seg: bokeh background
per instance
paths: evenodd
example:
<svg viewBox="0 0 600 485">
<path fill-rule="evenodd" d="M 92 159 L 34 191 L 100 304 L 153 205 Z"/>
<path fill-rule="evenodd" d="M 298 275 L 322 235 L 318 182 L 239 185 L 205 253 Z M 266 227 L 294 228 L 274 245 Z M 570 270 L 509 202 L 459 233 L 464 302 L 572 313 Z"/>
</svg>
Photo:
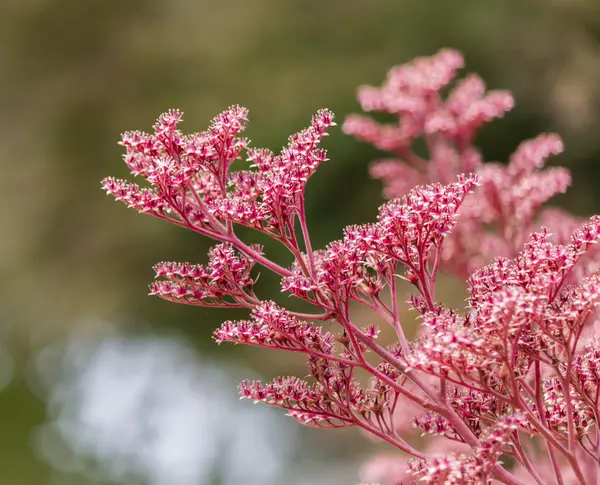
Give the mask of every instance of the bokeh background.
<svg viewBox="0 0 600 485">
<path fill-rule="evenodd" d="M 185 130 L 199 132 L 214 115 L 235 102 L 250 108 L 251 118 L 248 135 L 256 146 L 281 148 L 289 134 L 305 126 L 316 109 L 328 106 L 340 120 L 357 109 L 354 89 L 363 83 L 379 84 L 390 67 L 449 46 L 465 52 L 468 71 L 478 72 L 490 86 L 514 91 L 517 109 L 485 129 L 478 140 L 487 160 L 504 160 L 520 141 L 541 131 L 556 131 L 564 137 L 567 152 L 554 162 L 571 168 L 575 187 L 555 202 L 582 216 L 600 212 L 600 4 L 597 0 L 504 1 L 291 0 L 1 0 L 0 5 L 0 349 L 0 483 L 26 485 L 80 485 L 345 484 L 358 482 L 359 463 L 375 449 L 358 432 L 306 430 L 276 411 L 237 400 L 236 385 L 241 378 L 304 372 L 301 359 L 254 349 L 217 347 L 209 336 L 222 319 L 243 316 L 170 304 L 146 296 L 152 263 L 162 260 L 204 261 L 209 242 L 188 232 L 131 212 L 103 196 L 99 180 L 106 175 L 126 176 L 117 141 L 122 130 L 149 129 L 157 115 L 172 107 L 186 111 Z M 372 220 L 381 201 L 379 183 L 367 177 L 368 162 L 380 154 L 335 130 L 326 142 L 331 159 L 309 183 L 309 222 L 316 247 L 338 237 L 344 225 Z M 266 297 L 278 290 L 266 277 L 261 288 Z"/>
</svg>

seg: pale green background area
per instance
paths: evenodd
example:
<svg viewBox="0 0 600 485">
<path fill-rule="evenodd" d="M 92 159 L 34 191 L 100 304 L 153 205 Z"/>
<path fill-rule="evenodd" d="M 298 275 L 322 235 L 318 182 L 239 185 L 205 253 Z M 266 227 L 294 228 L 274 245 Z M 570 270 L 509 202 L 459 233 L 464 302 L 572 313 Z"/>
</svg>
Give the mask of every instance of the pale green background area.
<svg viewBox="0 0 600 485">
<path fill-rule="evenodd" d="M 487 159 L 504 161 L 520 140 L 543 131 L 558 131 L 565 139 L 566 153 L 554 162 L 568 166 L 574 172 L 574 188 L 555 202 L 583 216 L 600 211 L 596 188 L 600 175 L 600 4 L 594 0 L 477 2 L 352 0 L 4 0 L 0 5 L 0 162 L 2 166 L 0 224 L 0 484 L 119 484 L 180 485 L 244 483 L 354 483 L 369 443 L 358 432 L 306 430 L 283 416 L 235 399 L 235 385 L 244 376 L 269 378 L 280 373 L 304 374 L 301 360 L 279 353 L 215 345 L 209 336 L 220 320 L 244 316 L 173 305 L 145 296 L 153 262 L 164 260 L 203 261 L 209 244 L 203 238 L 131 212 L 107 199 L 99 189 L 99 180 L 106 175 L 126 176 L 117 142 L 120 132 L 131 129 L 149 130 L 157 115 L 172 107 L 186 111 L 184 130 L 201 131 L 211 117 L 235 102 L 250 108 L 249 136 L 254 145 L 280 149 L 290 133 L 304 127 L 318 108 L 331 108 L 340 123 L 347 114 L 358 111 L 354 93 L 358 84 L 380 83 L 389 67 L 448 46 L 464 51 L 468 71 L 479 72 L 492 88 L 512 89 L 518 108 L 486 129 L 478 139 Z M 334 129 L 325 143 L 331 160 L 322 166 L 308 187 L 309 223 L 317 248 L 338 237 L 344 225 L 372 220 L 381 201 L 379 182 L 368 179 L 368 161 L 383 155 Z M 264 296 L 277 297 L 277 281 L 263 272 L 259 288 Z M 441 293 L 460 305 L 461 292 L 447 287 Z"/>
</svg>

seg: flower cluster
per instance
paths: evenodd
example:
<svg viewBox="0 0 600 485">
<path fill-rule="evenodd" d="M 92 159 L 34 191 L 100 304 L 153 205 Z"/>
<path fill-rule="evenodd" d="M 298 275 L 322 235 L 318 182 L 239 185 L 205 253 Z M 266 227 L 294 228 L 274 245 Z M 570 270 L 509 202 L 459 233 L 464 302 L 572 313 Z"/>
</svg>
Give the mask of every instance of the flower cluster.
<svg viewBox="0 0 600 485">
<path fill-rule="evenodd" d="M 193 227 L 200 233 L 211 236 L 229 234 L 232 222 L 267 231 L 292 245 L 296 242 L 289 239 L 292 221 L 297 213 L 303 209 L 302 199 L 306 182 L 320 164 L 327 159 L 325 151 L 318 146 L 328 127 L 334 124 L 332 114 L 325 109 L 316 114 L 310 127 L 290 137 L 288 146 L 277 156 L 267 150 L 247 149 L 246 157 L 258 170 L 230 172 L 232 164 L 240 158 L 242 151 L 248 147 L 248 140 L 239 136 L 244 131 L 247 118 L 247 109 L 233 106 L 213 120 L 208 130 L 198 134 L 184 135 L 177 127 L 184 117 L 180 111 L 171 111 L 162 115 L 154 126 L 154 133 L 130 132 L 124 134 L 121 143 L 126 149 L 124 159 L 133 175 L 144 177 L 153 188 L 141 188 L 136 184 L 108 177 L 103 183 L 104 189 L 118 200 L 139 211 L 188 227 Z M 218 240 L 227 241 L 223 236 Z"/>
<path fill-rule="evenodd" d="M 268 301 L 262 303 L 254 309 L 252 313 L 253 319 L 249 321 L 227 321 L 214 333 L 215 339 L 218 343 L 226 342 L 239 343 L 290 350 L 297 350 L 328 359 L 335 359 L 336 357 L 333 351 L 334 335 L 328 332 L 322 332 L 321 328 L 295 317 L 291 312 L 279 307 L 273 302 Z"/>
<path fill-rule="evenodd" d="M 166 300 L 200 306 L 246 307 L 245 301 L 258 301 L 252 290 L 255 281 L 250 274 L 255 262 L 243 255 L 238 254 L 231 244 L 223 243 L 212 248 L 209 252 L 209 263 L 206 267 L 198 264 L 163 262 L 154 266 L 157 278 L 163 278 L 153 283 L 150 287 L 152 295 L 156 295 Z M 256 245 L 250 245 L 251 250 L 257 254 L 261 253 L 261 248 Z"/>
<path fill-rule="evenodd" d="M 396 126 L 381 125 L 366 117 L 360 116 L 349 117 L 344 124 L 344 131 L 370 143 L 383 150 L 402 155 L 409 149 L 416 138 L 422 134 L 433 135 L 439 134 L 465 148 L 469 147 L 478 131 L 484 123 L 501 116 L 513 107 L 514 103 L 512 96 L 507 91 L 494 91 L 487 93 L 483 80 L 475 75 L 469 76 L 456 86 L 444 101 L 440 98 L 439 92 L 450 84 L 457 72 L 465 64 L 462 56 L 456 51 L 446 49 L 429 58 L 419 58 L 408 64 L 394 68 L 390 71 L 386 80 L 381 88 L 366 86 L 359 89 L 358 100 L 364 111 L 383 111 L 400 117 L 400 123 Z M 415 163 L 416 167 L 405 173 L 415 175 L 419 164 Z M 463 168 L 470 169 L 468 159 L 462 159 L 460 163 L 468 163 Z"/>
<path fill-rule="evenodd" d="M 501 116 L 514 105 L 510 93 L 486 90 L 483 81 L 473 74 L 450 86 L 464 62 L 459 53 L 448 50 L 391 70 L 382 88 L 361 87 L 358 100 L 365 111 L 383 111 L 398 117 L 398 125 L 381 125 L 364 116 L 348 117 L 343 130 L 397 157 L 373 164 L 372 174 L 384 180 L 387 197 L 374 223 L 346 227 L 342 237 L 321 250 L 312 247 L 305 214 L 305 186 L 327 155 L 320 144 L 334 118 L 328 110 L 318 111 L 307 128 L 294 135 L 280 154 L 254 147 L 243 137 L 248 111 L 235 105 L 215 118 L 205 132 L 190 134 L 180 132 L 181 112 L 173 110 L 159 117 L 152 134 L 133 132 L 123 134 L 124 159 L 132 174 L 147 180 L 147 187 L 107 177 L 103 189 L 135 210 L 184 227 L 217 241 L 205 264 L 158 263 L 151 293 L 167 300 L 192 305 L 249 309 L 250 319 L 224 322 L 214 333 L 214 340 L 305 354 L 308 377 L 277 377 L 268 383 L 245 381 L 239 386 L 242 397 L 284 409 L 292 417 L 305 425 L 330 428 L 357 427 L 403 452 L 397 457 L 378 458 L 365 469 L 364 480 L 388 483 L 465 484 L 596 484 L 600 459 L 600 340 L 594 338 L 600 294 L 599 258 L 600 216 L 583 223 L 557 210 L 542 211 L 543 203 L 569 186 L 569 173 L 562 168 L 544 169 L 547 158 L 562 152 L 562 141 L 555 135 L 542 135 L 519 146 L 507 164 L 485 163 L 472 141 L 485 123 Z M 313 309 L 302 314 L 259 297 L 254 291 L 257 264 L 273 272 L 281 279 L 281 290 Z M 464 309 L 452 309 L 437 300 L 436 285 L 441 268 L 467 281 L 468 299 Z M 295 261 L 288 267 L 280 266 L 258 246 L 244 243 L 235 231 L 239 225 L 250 227 L 283 244 Z M 409 340 L 398 297 L 398 278 L 413 285 L 407 304 L 417 312 L 421 327 L 415 338 Z M 360 306 L 373 313 L 368 325 L 359 323 L 352 309 Z M 424 137 L 429 159 L 419 157 L 412 148 L 419 137 Z M 387 343 L 379 336 L 383 325 L 389 325 L 396 339 Z M 232 170 L 237 159 L 251 163 L 246 169 Z M 423 436 L 420 442 L 411 435 L 415 430 Z"/>
<path fill-rule="evenodd" d="M 365 111 L 382 111 L 398 118 L 398 125 L 382 125 L 363 115 L 350 115 L 342 125 L 345 132 L 396 156 L 372 163 L 371 174 L 384 182 L 384 194 L 388 197 L 401 197 L 416 184 L 449 183 L 462 173 L 475 172 L 480 176 L 481 186 L 461 212 L 461 222 L 446 245 L 442 262 L 445 269 L 465 279 L 478 267 L 496 256 L 514 256 L 534 228 L 541 205 L 557 194 L 564 192 L 570 183 L 570 173 L 563 168 L 543 169 L 547 159 L 562 152 L 562 140 L 556 134 L 545 134 L 521 144 L 506 164 L 483 162 L 481 153 L 473 144 L 475 136 L 486 122 L 503 116 L 514 104 L 511 94 L 504 91 L 487 91 L 483 80 L 472 74 L 459 81 L 444 99 L 442 92 L 455 78 L 464 61 L 458 52 L 443 50 L 430 58 L 420 58 L 407 65 L 392 69 L 382 87 L 361 87 L 357 98 Z M 420 136 L 424 139 L 429 159 L 418 156 L 413 147 Z M 538 219 L 546 221 L 543 212 Z"/>
</svg>

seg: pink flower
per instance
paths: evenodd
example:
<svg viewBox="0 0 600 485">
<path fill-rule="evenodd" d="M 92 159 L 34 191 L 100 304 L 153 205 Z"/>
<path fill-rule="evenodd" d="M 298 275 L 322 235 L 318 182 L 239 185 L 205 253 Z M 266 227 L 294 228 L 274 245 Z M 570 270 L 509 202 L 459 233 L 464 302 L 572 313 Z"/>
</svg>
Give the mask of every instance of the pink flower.
<svg viewBox="0 0 600 485">
<path fill-rule="evenodd" d="M 215 340 L 305 354 L 308 373 L 305 379 L 278 376 L 270 382 L 244 381 L 240 386 L 241 397 L 281 408 L 302 424 L 324 428 L 357 427 L 375 439 L 394 446 L 399 456 L 376 459 L 362 471 L 365 479 L 391 483 L 464 484 L 597 483 L 599 462 L 600 346 L 597 331 L 600 297 L 599 216 L 583 223 L 557 210 L 542 211 L 542 205 L 571 184 L 566 169 L 544 169 L 547 158 L 563 151 L 560 137 L 548 133 L 520 144 L 507 165 L 484 163 L 473 141 L 481 126 L 512 108 L 513 98 L 505 91 L 487 92 L 483 80 L 472 74 L 450 87 L 464 59 L 455 51 L 444 50 L 392 70 L 381 88 L 362 87 L 358 96 L 364 111 L 383 111 L 399 117 L 396 125 L 381 125 L 362 115 L 347 118 L 343 130 L 399 157 L 374 163 L 371 173 L 384 181 L 386 196 L 395 197 L 380 207 L 377 222 L 346 227 L 341 238 L 321 250 L 312 247 L 305 211 L 305 185 L 328 156 L 320 144 L 334 118 L 328 110 L 319 111 L 305 130 L 291 136 L 280 154 L 251 146 L 244 133 L 248 111 L 235 105 L 216 117 L 204 132 L 186 135 L 178 129 L 183 114 L 173 110 L 160 116 L 152 134 L 133 132 L 123 134 L 124 160 L 133 175 L 146 179 L 147 187 L 111 178 L 104 179 L 102 188 L 132 209 L 192 230 L 216 241 L 205 264 L 159 262 L 150 293 L 167 300 L 191 305 L 249 309 L 250 319 L 224 322 L 214 333 Z M 260 297 L 253 291 L 258 279 L 257 264 L 281 277 L 281 289 L 314 309 L 302 314 Z M 467 281 L 469 295 L 464 309 L 453 309 L 439 301 L 435 286 L 442 268 Z M 238 225 L 248 226 L 281 243 L 294 259 L 289 268 L 277 264 L 259 246 L 245 243 L 235 232 Z M 408 338 L 398 298 L 398 278 L 409 282 L 413 291 L 404 298 L 420 319 L 416 338 Z M 428 147 L 428 160 L 416 155 L 411 146 L 421 136 Z M 368 323 L 358 324 L 354 310 L 358 305 L 372 313 Z M 251 162 L 247 170 L 231 170 L 238 158 Z M 390 326 L 394 339 L 385 342 L 383 326 Z"/>
</svg>

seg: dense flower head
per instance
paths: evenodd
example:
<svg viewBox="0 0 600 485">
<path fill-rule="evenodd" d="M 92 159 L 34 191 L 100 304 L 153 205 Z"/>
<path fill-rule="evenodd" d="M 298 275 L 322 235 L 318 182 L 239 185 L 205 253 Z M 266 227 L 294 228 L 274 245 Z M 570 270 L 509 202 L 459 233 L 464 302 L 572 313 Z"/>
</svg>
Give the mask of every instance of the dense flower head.
<svg viewBox="0 0 600 485">
<path fill-rule="evenodd" d="M 581 255 L 576 245 L 562 246 L 548 242 L 549 233 L 534 234 L 519 256 L 512 260 L 500 258 L 477 271 L 470 279 L 469 292 L 470 314 L 465 320 L 448 311 L 428 312 L 423 317 L 423 324 L 430 329 L 415 348 L 410 359 L 410 365 L 426 372 L 458 379 L 469 375 L 481 385 L 488 385 L 490 376 L 500 377 L 505 359 L 512 355 L 513 371 L 525 375 L 533 361 L 525 355 L 534 355 L 538 352 L 554 355 L 587 325 L 600 300 L 599 276 L 593 274 L 579 285 L 564 286 L 565 280 Z M 534 354 L 524 354 L 515 360 L 513 349 L 519 347 Z"/>
<path fill-rule="evenodd" d="M 176 128 L 184 120 L 180 111 L 170 111 L 160 116 L 154 127 L 153 135 L 140 132 L 127 132 L 123 134 L 121 143 L 126 149 L 124 160 L 133 175 L 145 178 L 152 187 L 143 190 L 137 185 L 112 178 L 105 179 L 102 186 L 107 192 L 136 210 L 200 230 L 218 234 L 226 231 L 224 227 L 232 222 L 260 229 L 270 229 L 285 239 L 302 204 L 303 191 L 308 180 L 320 164 L 328 159 L 326 153 L 319 145 L 328 128 L 334 125 L 332 112 L 321 110 L 313 117 L 310 127 L 290 137 L 288 145 L 277 156 L 265 149 L 249 148 L 249 141 L 239 136 L 245 129 L 248 111 L 238 106 L 233 106 L 213 119 L 207 131 L 186 135 Z M 245 149 L 247 159 L 256 170 L 244 171 L 230 171 L 234 162 L 242 157 Z"/>
<path fill-rule="evenodd" d="M 423 186 L 415 189 L 402 199 L 394 199 L 380 208 L 378 219 L 378 227 L 381 239 L 380 243 L 385 252 L 391 256 L 404 261 L 414 261 L 416 257 L 415 251 L 427 256 L 431 247 L 441 242 L 450 232 L 455 224 L 459 208 L 467 194 L 479 182 L 476 176 L 460 177 L 458 182 L 446 186 L 436 185 Z"/>
<path fill-rule="evenodd" d="M 499 358 L 496 350 L 489 342 L 470 329 L 460 325 L 448 325 L 447 329 L 429 333 L 418 342 L 410 356 L 408 362 L 411 367 L 431 374 L 449 377 L 468 375 L 486 367 Z"/>
<path fill-rule="evenodd" d="M 320 355 L 333 355 L 334 335 L 328 332 L 323 332 L 321 328 L 313 325 L 309 322 L 296 318 L 286 310 L 278 306 L 274 302 L 268 301 L 262 303 L 252 311 L 252 320 L 240 321 L 225 321 L 213 336 L 218 343 L 226 342 L 239 343 L 290 350 L 298 350 L 311 351 Z"/>
<path fill-rule="evenodd" d="M 145 213 L 157 216 L 171 212 L 167 202 L 157 191 L 149 188 L 140 188 L 139 185 L 122 180 L 116 179 L 113 177 L 109 177 L 104 180 L 102 185 L 104 190 L 108 193 L 114 196 L 116 200 L 124 203 L 129 207 L 141 213 Z"/>
<path fill-rule="evenodd" d="M 446 418 L 443 417 L 438 414 L 430 412 L 426 412 L 413 418 L 412 423 L 413 427 L 421 430 L 423 434 L 439 435 L 454 439 L 460 439 L 459 435 Z"/>
<path fill-rule="evenodd" d="M 215 239 L 206 264 L 165 262 L 157 264 L 150 293 L 170 301 L 199 306 L 248 309 L 250 318 L 226 321 L 213 333 L 216 341 L 289 351 L 306 358 L 306 377 L 275 377 L 271 382 L 245 381 L 240 384 L 241 397 L 281 408 L 303 425 L 331 428 L 358 427 L 377 441 L 386 441 L 404 454 L 396 459 L 374 460 L 362 477 L 388 484 L 484 485 L 499 483 L 514 485 L 555 483 L 563 485 L 596 483 L 600 449 L 600 342 L 598 338 L 600 291 L 600 216 L 581 221 L 557 209 L 542 210 L 543 203 L 566 190 L 571 178 L 565 169 L 544 167 L 548 158 L 562 153 L 562 140 L 555 134 L 543 134 L 520 145 L 507 164 L 487 163 L 472 142 L 483 125 L 513 108 L 513 98 L 506 91 L 487 91 L 484 80 L 472 74 L 454 81 L 464 62 L 458 51 L 445 50 L 391 70 L 382 87 L 362 87 L 357 95 L 364 111 L 381 111 L 398 117 L 398 123 L 385 126 L 365 117 L 353 116 L 345 121 L 343 130 L 393 155 L 372 165 L 372 174 L 383 180 L 389 201 L 380 206 L 376 222 L 345 227 L 342 238 L 321 249 L 313 248 L 305 210 L 305 186 L 328 155 L 319 144 L 334 123 L 331 111 L 319 110 L 307 128 L 291 136 L 280 153 L 252 147 L 242 135 L 247 124 L 248 110 L 235 105 L 214 118 L 205 131 L 188 135 L 179 130 L 184 115 L 175 109 L 160 116 L 150 134 L 134 131 L 123 134 L 124 160 L 133 175 L 147 180 L 147 187 L 109 177 L 103 181 L 103 189 L 131 208 Z M 258 264 L 279 276 L 282 290 L 302 301 L 304 314 L 255 294 Z M 294 261 L 284 268 L 255 244 L 246 244 L 236 232 L 237 225 L 247 226 L 287 248 Z M 440 268 L 468 282 L 465 308 L 457 309 L 443 303 L 437 285 Z M 403 302 L 417 317 L 418 331 L 407 330 Z M 412 149 L 418 137 L 422 137 L 428 152 L 424 159 Z M 249 162 L 245 169 L 233 170 L 235 161 Z"/>
<path fill-rule="evenodd" d="M 596 337 L 588 343 L 580 354 L 575 357 L 573 365 L 579 391 L 582 399 L 597 408 L 600 404 L 600 340 Z"/>
<path fill-rule="evenodd" d="M 464 61 L 459 52 L 445 49 L 430 57 L 419 58 L 412 62 L 392 69 L 383 85 L 379 88 L 369 86 L 361 87 L 358 93 L 358 101 L 364 111 L 383 111 L 400 117 L 398 125 L 382 125 L 367 117 L 356 115 L 348 117 L 344 124 L 344 131 L 383 150 L 399 154 L 406 151 L 417 137 L 424 134 L 434 134 L 441 135 L 463 146 L 468 145 L 483 124 L 499 117 L 515 105 L 512 96 L 507 91 L 493 91 L 486 93 L 485 84 L 478 76 L 472 75 L 459 82 L 444 101 L 439 92 L 448 86 L 454 79 L 459 69 L 463 67 Z"/>
<path fill-rule="evenodd" d="M 430 259 L 433 248 L 440 252 L 443 241 L 454 227 L 460 207 L 468 193 L 478 182 L 477 176 L 466 176 L 453 183 L 445 186 L 439 184 L 417 187 L 404 197 L 392 200 L 380 207 L 377 223 L 358 226 L 349 226 L 345 231 L 344 243 L 357 251 L 357 260 L 364 259 L 380 275 L 390 268 L 390 261 L 406 264 L 409 270 L 426 263 Z"/>
<path fill-rule="evenodd" d="M 287 409 L 288 415 L 306 425 L 318 427 L 331 427 L 335 428 L 353 426 L 355 422 L 352 409 L 364 414 L 375 411 L 377 407 L 376 396 L 363 390 L 357 383 L 347 377 L 345 369 L 343 365 L 337 369 L 331 369 L 319 378 L 319 382 L 312 384 L 295 377 L 278 377 L 266 385 L 259 381 L 243 381 L 240 386 L 241 397 Z"/>
<path fill-rule="evenodd" d="M 567 421 L 571 420 L 574 426 L 576 436 L 580 438 L 589 432 L 594 425 L 594 408 L 574 392 L 574 389 L 570 389 L 570 401 L 569 405 L 572 409 L 568 411 L 564 390 L 558 378 L 552 377 L 544 380 L 542 385 L 544 398 L 545 410 L 544 410 L 547 417 L 548 426 L 554 429 L 558 432 L 566 436 L 568 432 L 568 426 Z"/>
<path fill-rule="evenodd" d="M 473 274 L 469 281 L 470 303 L 478 310 L 480 319 L 487 316 L 486 308 L 492 308 L 489 303 L 498 292 L 507 292 L 522 291 L 531 297 L 536 297 L 550 303 L 556 298 L 572 270 L 584 254 L 595 242 L 600 235 L 597 231 L 599 220 L 594 217 L 574 233 L 569 245 L 557 245 L 550 242 L 550 233 L 546 230 L 533 234 L 519 255 L 513 259 L 499 258 L 489 265 L 481 268 Z M 586 283 L 593 286 L 596 279 L 592 278 Z M 563 290 L 569 292 L 578 292 L 571 287 Z M 587 299 L 579 298 L 582 303 Z M 580 290 L 585 288 L 581 285 Z"/>
<path fill-rule="evenodd" d="M 329 398 L 320 385 L 311 385 L 304 381 L 295 377 L 280 377 L 265 385 L 259 381 L 245 381 L 240 384 L 240 392 L 242 397 L 258 402 L 262 402 L 281 407 L 288 410 L 288 414 L 304 424 L 322 427 L 343 427 L 352 421 L 341 406 Z"/>
<path fill-rule="evenodd" d="M 548 157 L 562 152 L 563 146 L 559 136 L 551 134 L 543 134 L 534 139 L 523 142 L 511 157 L 508 165 L 488 163 L 479 170 L 482 180 L 482 187 L 473 213 L 481 222 L 505 221 L 502 236 L 507 239 L 516 238 L 519 245 L 523 243 L 523 228 L 530 229 L 541 206 L 554 196 L 565 192 L 571 181 L 570 173 L 561 167 L 542 170 Z"/>
<path fill-rule="evenodd" d="M 155 265 L 156 278 L 161 278 L 150 286 L 151 294 L 170 301 L 202 306 L 244 306 L 244 301 L 252 297 L 252 291 L 255 281 L 250 274 L 255 262 L 237 252 L 231 244 L 221 244 L 212 248 L 209 252 L 209 262 L 207 266 L 186 263 L 164 262 Z M 261 252 L 260 246 L 254 246 L 254 251 Z"/>
</svg>

